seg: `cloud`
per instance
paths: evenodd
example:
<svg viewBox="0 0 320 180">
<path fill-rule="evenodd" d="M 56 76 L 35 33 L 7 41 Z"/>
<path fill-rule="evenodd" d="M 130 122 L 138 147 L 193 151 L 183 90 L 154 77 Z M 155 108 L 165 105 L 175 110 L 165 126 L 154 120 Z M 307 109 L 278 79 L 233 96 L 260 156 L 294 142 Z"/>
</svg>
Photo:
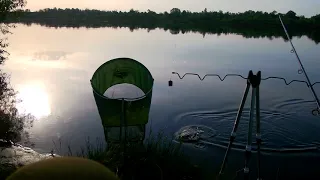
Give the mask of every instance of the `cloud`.
<svg viewBox="0 0 320 180">
<path fill-rule="evenodd" d="M 33 60 L 41 60 L 46 61 L 61 60 L 65 60 L 67 55 L 73 53 L 69 53 L 62 51 L 40 51 L 42 52 L 37 52 L 33 54 L 32 59 Z"/>
</svg>

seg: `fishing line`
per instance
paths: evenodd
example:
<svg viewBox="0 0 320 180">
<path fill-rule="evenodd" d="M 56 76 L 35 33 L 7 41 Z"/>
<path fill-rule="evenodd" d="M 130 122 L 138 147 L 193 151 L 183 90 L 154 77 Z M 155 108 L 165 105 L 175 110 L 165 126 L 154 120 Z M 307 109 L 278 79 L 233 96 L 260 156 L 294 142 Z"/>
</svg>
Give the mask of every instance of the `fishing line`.
<svg viewBox="0 0 320 180">
<path fill-rule="evenodd" d="M 202 77 L 199 74 L 195 73 L 185 73 L 184 75 L 180 75 L 180 74 L 176 72 L 172 72 L 172 74 L 176 74 L 179 78 L 179 79 L 183 79 L 187 76 L 196 76 L 198 77 L 200 81 L 204 81 L 207 77 L 216 77 L 221 81 L 225 81 L 227 77 L 239 77 L 245 80 L 249 79 L 243 76 L 244 75 L 234 74 L 226 74 L 225 76 L 221 76 L 218 74 L 207 74 Z M 280 77 L 273 76 L 271 77 L 261 78 L 261 80 L 267 80 L 272 79 L 281 80 L 287 85 L 291 85 L 291 84 L 296 82 L 298 83 L 302 83 L 306 84 L 307 87 L 309 87 L 309 85 L 306 81 L 298 80 L 293 80 L 289 81 L 284 78 Z M 317 82 L 311 85 L 312 86 L 313 86 L 317 84 L 320 84 L 320 82 Z"/>
<path fill-rule="evenodd" d="M 174 74 L 171 74 L 170 77 L 170 79 L 168 83 L 169 87 L 173 86 L 172 75 Z M 171 63 L 172 61 L 171 66 L 173 71 L 175 71 L 174 64 L 175 66 L 175 59 L 172 59 Z M 175 50 L 177 46 L 175 43 L 174 46 Z"/>
<path fill-rule="evenodd" d="M 173 72 L 171 73 L 177 75 L 180 80 L 184 79 L 187 76 L 197 76 L 201 82 L 202 81 L 203 81 L 209 77 L 214 77 L 218 78 L 221 82 L 225 81 L 228 77 L 237 77 L 241 78 L 245 80 L 247 80 L 249 79 L 243 76 L 244 75 L 236 74 L 227 74 L 224 76 L 222 76 L 218 74 L 207 74 L 203 76 L 198 75 L 200 74 L 194 73 L 186 73 L 182 75 L 181 75 L 177 72 Z M 313 86 L 320 84 L 320 82 L 316 82 L 312 84 L 311 85 L 308 81 L 298 80 L 293 80 L 289 81 L 282 77 L 271 76 L 271 77 L 260 78 L 264 81 L 267 80 L 280 80 L 284 82 L 284 84 L 288 86 L 294 83 L 301 83 L 305 84 L 308 88 L 313 89 Z M 311 111 L 313 115 L 316 116 L 320 115 L 319 109 L 315 109 Z M 170 81 L 173 82 L 170 79 L 169 83 L 170 85 Z M 315 101 L 313 100 L 312 100 L 313 102 Z"/>
</svg>

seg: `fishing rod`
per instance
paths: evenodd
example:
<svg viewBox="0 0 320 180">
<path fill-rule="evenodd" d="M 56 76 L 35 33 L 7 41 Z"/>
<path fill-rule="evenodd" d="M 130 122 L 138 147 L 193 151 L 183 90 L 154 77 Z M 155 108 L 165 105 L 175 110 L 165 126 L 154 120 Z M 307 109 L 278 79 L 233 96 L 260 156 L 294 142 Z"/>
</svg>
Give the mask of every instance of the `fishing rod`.
<svg viewBox="0 0 320 180">
<path fill-rule="evenodd" d="M 294 53 L 295 53 L 297 59 L 300 65 L 301 69 L 299 70 L 299 74 L 304 74 L 309 87 L 315 99 L 316 105 L 317 103 L 317 108 L 312 111 L 312 114 L 315 115 L 320 115 L 320 102 L 318 97 L 313 87 L 315 84 L 311 84 L 310 80 L 304 67 L 296 50 L 293 44 L 286 28 L 282 20 L 280 15 L 279 14 L 279 18 L 285 33 L 290 43 L 292 48 L 291 52 Z"/>
</svg>

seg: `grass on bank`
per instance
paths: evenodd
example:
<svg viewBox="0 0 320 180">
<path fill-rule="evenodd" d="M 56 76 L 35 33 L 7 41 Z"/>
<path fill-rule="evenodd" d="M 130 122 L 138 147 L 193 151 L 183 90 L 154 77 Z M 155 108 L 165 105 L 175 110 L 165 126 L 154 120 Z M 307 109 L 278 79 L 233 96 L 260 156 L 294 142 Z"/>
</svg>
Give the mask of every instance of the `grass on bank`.
<svg viewBox="0 0 320 180">
<path fill-rule="evenodd" d="M 137 180 L 144 179 L 161 180 L 168 179 L 182 180 L 195 179 L 203 179 L 201 171 L 197 166 L 192 164 L 190 160 L 183 152 L 181 148 L 181 144 L 174 143 L 171 138 L 165 137 L 160 133 L 156 136 L 150 135 L 145 141 L 144 143 L 128 143 L 125 145 L 109 145 L 109 150 L 104 146 L 102 142 L 94 145 L 87 141 L 86 148 L 76 155 L 78 156 L 91 159 L 104 165 L 114 172 L 115 172 L 118 177 L 123 180 L 130 179 L 130 180 L 137 179 Z M 69 156 L 71 151 L 69 147 Z"/>
</svg>

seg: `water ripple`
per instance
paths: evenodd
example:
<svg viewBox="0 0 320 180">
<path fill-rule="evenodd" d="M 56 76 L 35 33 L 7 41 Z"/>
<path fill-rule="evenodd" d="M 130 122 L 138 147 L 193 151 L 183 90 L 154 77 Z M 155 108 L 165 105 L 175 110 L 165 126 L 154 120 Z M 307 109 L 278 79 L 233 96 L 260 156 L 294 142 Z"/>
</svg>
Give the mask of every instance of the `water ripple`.
<svg viewBox="0 0 320 180">
<path fill-rule="evenodd" d="M 275 103 L 267 108 L 261 109 L 261 130 L 263 142 L 262 146 L 265 151 L 278 152 L 293 152 L 296 150 L 315 150 L 319 146 L 320 148 L 320 133 L 318 130 L 320 127 L 320 123 L 318 118 L 311 115 L 308 110 L 313 105 L 311 101 L 307 101 L 302 99 L 290 99 Z M 229 141 L 229 137 L 233 127 L 233 124 L 237 114 L 237 109 L 224 109 L 220 111 L 196 111 L 180 114 L 176 116 L 175 121 L 178 125 L 185 126 L 196 124 L 204 125 L 216 130 L 218 135 L 214 137 L 210 137 L 206 139 L 201 139 L 202 143 L 226 147 Z M 249 109 L 245 108 L 238 128 L 235 146 L 239 148 L 244 148 L 248 138 L 247 132 L 249 117 Z M 255 139 L 255 126 L 254 128 L 252 137 Z"/>
</svg>

